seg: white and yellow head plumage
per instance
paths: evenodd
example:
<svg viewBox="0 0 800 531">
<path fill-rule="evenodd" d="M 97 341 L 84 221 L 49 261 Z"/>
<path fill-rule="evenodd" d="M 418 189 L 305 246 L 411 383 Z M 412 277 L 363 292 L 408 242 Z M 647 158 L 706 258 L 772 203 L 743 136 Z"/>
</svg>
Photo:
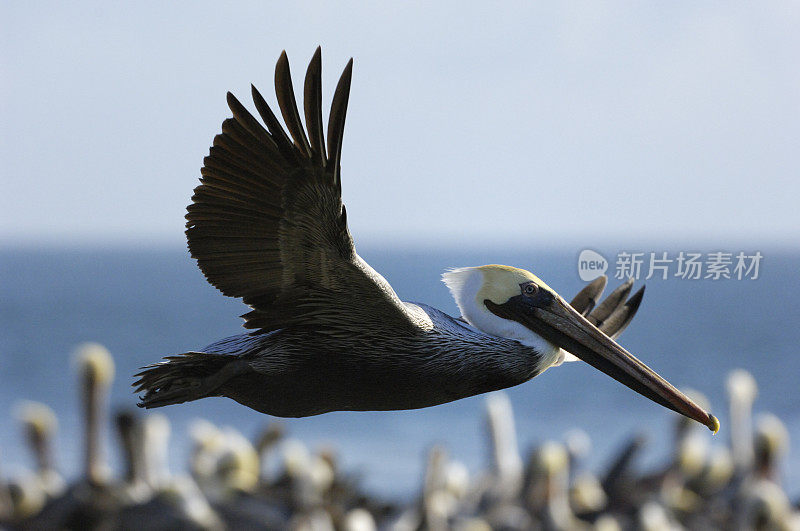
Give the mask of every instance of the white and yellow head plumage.
<svg viewBox="0 0 800 531">
<path fill-rule="evenodd" d="M 520 285 L 533 281 L 541 288 L 555 293 L 550 287 L 535 275 L 527 270 L 503 265 L 492 264 L 482 266 L 457 268 L 446 271 L 441 277 L 451 292 L 463 318 L 474 327 L 488 334 L 513 339 L 534 348 L 542 354 L 540 371 L 564 361 L 565 352 L 516 321 L 501 318 L 490 311 L 483 302 L 488 299 L 496 304 L 502 304 L 521 293 Z"/>
</svg>

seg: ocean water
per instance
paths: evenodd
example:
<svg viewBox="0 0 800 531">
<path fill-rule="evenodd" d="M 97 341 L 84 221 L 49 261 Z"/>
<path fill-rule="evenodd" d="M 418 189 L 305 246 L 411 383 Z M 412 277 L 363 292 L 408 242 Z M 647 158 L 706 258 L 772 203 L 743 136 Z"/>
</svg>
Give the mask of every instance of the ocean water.
<svg viewBox="0 0 800 531">
<path fill-rule="evenodd" d="M 0 248 L 0 471 L 5 477 L 23 473 L 32 463 L 12 412 L 19 399 L 37 400 L 49 404 L 59 416 L 56 461 L 65 474 L 75 477 L 80 467 L 82 439 L 75 372 L 70 359 L 76 344 L 95 340 L 107 346 L 116 359 L 116 376 L 112 389 L 111 410 L 136 407 L 130 384 L 137 368 L 168 354 L 201 348 L 219 338 L 243 332 L 238 316 L 247 310 L 239 301 L 222 296 L 206 282 L 183 248 Z M 800 284 L 797 280 L 800 251 L 759 249 L 763 255 L 758 280 L 720 280 L 650 279 L 641 310 L 619 341 L 678 387 L 698 389 L 707 395 L 723 427 L 711 444 L 727 444 L 729 435 L 724 382 L 729 370 L 742 367 L 752 372 L 760 386 L 755 411 L 776 413 L 787 425 L 793 445 L 783 463 L 784 483 L 794 499 L 800 491 L 800 307 Z M 421 410 L 394 412 L 346 412 L 282 421 L 290 435 L 314 448 L 334 447 L 344 468 L 361 476 L 367 487 L 388 497 L 409 497 L 419 488 L 426 450 L 438 442 L 473 472 L 483 469 L 487 461 L 483 396 Z M 560 439 L 571 428 L 582 428 L 593 441 L 588 467 L 601 471 L 621 444 L 639 432 L 649 439 L 640 467 L 656 466 L 667 458 L 675 416 L 579 361 L 553 369 L 527 383 L 508 390 L 514 408 L 520 449 L 524 453 L 543 440 Z M 423 301 L 454 315 L 457 310 L 439 275 L 448 267 L 502 262 L 531 269 L 568 299 L 583 286 L 577 271 L 578 248 L 538 249 L 525 252 L 511 248 L 439 249 L 360 246 L 359 253 L 388 279 L 403 300 Z M 171 471 L 184 471 L 189 447 L 187 429 L 192 419 L 200 417 L 236 428 L 252 438 L 273 419 L 226 399 L 216 398 L 159 410 L 172 421 Z M 106 435 L 107 456 L 118 467 L 117 439 L 110 429 Z M 617 249 L 596 249 L 608 257 L 615 257 Z"/>
</svg>

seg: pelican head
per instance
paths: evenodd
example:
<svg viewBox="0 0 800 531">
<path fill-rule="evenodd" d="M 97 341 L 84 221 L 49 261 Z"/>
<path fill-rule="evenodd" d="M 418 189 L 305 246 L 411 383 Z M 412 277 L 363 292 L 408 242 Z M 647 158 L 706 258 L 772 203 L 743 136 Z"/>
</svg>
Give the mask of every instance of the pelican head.
<svg viewBox="0 0 800 531">
<path fill-rule="evenodd" d="M 699 406 L 592 324 L 538 277 L 526 270 L 500 265 L 484 266 L 454 269 L 443 274 L 443 279 L 453 295 L 462 315 L 471 325 L 488 334 L 516 340 L 533 348 L 540 353 L 538 373 L 559 362 L 561 349 L 586 362 L 651 400 L 701 423 L 716 433 L 719 428 L 718 420 Z"/>
</svg>

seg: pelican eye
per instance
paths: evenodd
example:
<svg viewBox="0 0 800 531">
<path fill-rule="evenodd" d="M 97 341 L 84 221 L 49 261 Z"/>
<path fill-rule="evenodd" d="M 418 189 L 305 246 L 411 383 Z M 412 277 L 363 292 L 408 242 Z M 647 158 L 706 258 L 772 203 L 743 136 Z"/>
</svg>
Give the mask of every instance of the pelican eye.
<svg viewBox="0 0 800 531">
<path fill-rule="evenodd" d="M 530 297 L 534 295 L 538 292 L 538 287 L 534 282 L 530 282 L 520 284 L 521 290 L 523 295 Z"/>
</svg>

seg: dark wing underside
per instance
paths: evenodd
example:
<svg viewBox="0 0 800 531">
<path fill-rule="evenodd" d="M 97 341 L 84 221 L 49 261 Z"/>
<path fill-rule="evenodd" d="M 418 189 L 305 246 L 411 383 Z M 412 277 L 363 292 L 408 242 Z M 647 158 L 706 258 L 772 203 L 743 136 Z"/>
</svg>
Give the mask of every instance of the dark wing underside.
<svg viewBox="0 0 800 531">
<path fill-rule="evenodd" d="M 227 100 L 234 117 L 223 121 L 221 134 L 216 136 L 201 172 L 201 185 L 196 188 L 186 216 L 188 248 L 209 282 L 226 295 L 240 298 L 254 310 L 244 315 L 246 328 L 272 330 L 289 325 L 346 325 L 348 321 L 379 319 L 384 326 L 411 326 L 410 317 L 388 283 L 356 254 L 341 198 L 340 157 L 353 61 L 349 61 L 334 92 L 327 130 L 327 147 L 323 132 L 321 84 L 321 53 L 318 47 L 307 70 L 304 86 L 304 111 L 308 137 L 305 132 L 295 100 L 286 52 L 278 60 L 275 74 L 276 96 L 289 136 L 259 92 L 252 87 L 253 102 L 266 127 L 257 121 L 230 92 Z"/>
</svg>

